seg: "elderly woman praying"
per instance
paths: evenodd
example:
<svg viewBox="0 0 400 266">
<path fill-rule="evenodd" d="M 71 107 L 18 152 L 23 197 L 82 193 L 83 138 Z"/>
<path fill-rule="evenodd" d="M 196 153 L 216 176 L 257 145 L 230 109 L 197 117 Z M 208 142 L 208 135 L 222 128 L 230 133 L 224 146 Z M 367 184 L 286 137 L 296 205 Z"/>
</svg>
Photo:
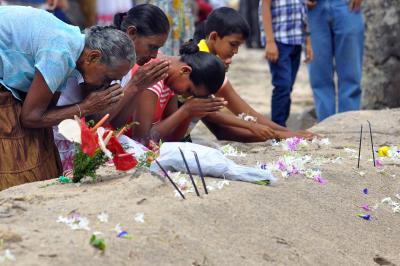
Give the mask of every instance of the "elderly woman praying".
<svg viewBox="0 0 400 266">
<path fill-rule="evenodd" d="M 120 79 L 135 65 L 135 50 L 132 42 L 126 34 L 109 26 L 104 27 L 94 26 L 82 34 L 78 27 L 67 25 L 48 12 L 28 7 L 0 6 L 0 168 L 0 190 L 19 184 L 58 177 L 62 170 L 57 149 L 54 144 L 52 127 L 65 119 L 77 116 L 94 115 L 117 103 L 124 94 L 119 84 L 110 85 L 111 81 Z M 82 80 L 79 89 L 83 91 L 84 99 L 78 103 L 68 106 L 56 106 L 60 92 L 64 89 L 71 78 L 79 76 Z"/>
</svg>

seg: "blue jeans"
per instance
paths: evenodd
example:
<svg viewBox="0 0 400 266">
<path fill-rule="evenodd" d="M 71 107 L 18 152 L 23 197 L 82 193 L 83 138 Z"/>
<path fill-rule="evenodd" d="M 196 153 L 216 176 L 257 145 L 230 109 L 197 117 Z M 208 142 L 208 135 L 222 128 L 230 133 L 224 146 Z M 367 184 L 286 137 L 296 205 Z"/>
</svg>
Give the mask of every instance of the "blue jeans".
<svg viewBox="0 0 400 266">
<path fill-rule="evenodd" d="M 279 60 L 275 63 L 269 63 L 271 75 L 272 75 L 272 83 L 273 87 L 271 109 L 271 117 L 272 121 L 282 126 L 286 126 L 286 122 L 290 113 L 291 97 L 290 97 L 299 67 L 300 63 L 302 49 L 301 45 L 290 45 L 277 42 L 277 46 L 279 51 Z"/>
<path fill-rule="evenodd" d="M 314 54 L 314 59 L 309 67 L 309 73 L 311 85 L 313 91 L 316 108 L 317 118 L 320 121 L 336 113 L 336 98 L 338 98 L 338 112 L 342 112 L 359 109 L 361 97 L 361 85 L 363 54 L 364 36 L 364 26 L 363 17 L 361 12 L 353 12 L 349 10 L 348 0 L 318 0 L 316 7 L 309 11 L 309 23 Z M 337 96 L 334 81 L 334 71 L 336 71 L 338 82 L 338 94 Z"/>
</svg>

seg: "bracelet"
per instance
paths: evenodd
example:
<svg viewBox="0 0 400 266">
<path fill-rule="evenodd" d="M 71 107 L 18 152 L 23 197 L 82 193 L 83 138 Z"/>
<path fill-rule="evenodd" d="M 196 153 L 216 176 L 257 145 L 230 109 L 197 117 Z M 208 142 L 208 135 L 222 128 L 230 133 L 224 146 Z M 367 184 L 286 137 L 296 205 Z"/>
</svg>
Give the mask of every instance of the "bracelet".
<svg viewBox="0 0 400 266">
<path fill-rule="evenodd" d="M 75 104 L 75 106 L 77 106 L 79 110 L 79 118 L 83 117 L 82 116 L 81 108 L 80 108 L 79 104 Z"/>
<path fill-rule="evenodd" d="M 308 37 L 309 36 L 311 36 L 311 32 L 309 31 L 305 31 L 304 35 Z"/>
</svg>

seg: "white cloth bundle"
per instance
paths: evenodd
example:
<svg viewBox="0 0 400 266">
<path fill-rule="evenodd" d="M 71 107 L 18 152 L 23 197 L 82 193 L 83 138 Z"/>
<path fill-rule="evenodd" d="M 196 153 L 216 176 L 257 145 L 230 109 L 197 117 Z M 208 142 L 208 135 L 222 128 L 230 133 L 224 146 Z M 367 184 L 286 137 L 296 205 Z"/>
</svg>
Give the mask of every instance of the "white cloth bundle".
<svg viewBox="0 0 400 266">
<path fill-rule="evenodd" d="M 200 163 L 202 171 L 205 176 L 218 177 L 225 177 L 226 179 L 238 181 L 253 182 L 269 180 L 272 184 L 276 180 L 269 170 L 258 169 L 239 165 L 224 156 L 222 152 L 216 149 L 188 142 L 168 142 L 163 144 L 160 149 L 160 155 L 158 159 L 159 162 L 166 171 L 172 171 L 187 172 L 185 165 L 179 150 L 180 147 L 184 154 L 190 170 L 194 174 L 199 174 L 198 168 L 196 162 L 193 151 L 197 153 Z M 153 162 L 150 168 L 151 171 L 158 172 L 161 170 L 155 162 Z"/>
</svg>

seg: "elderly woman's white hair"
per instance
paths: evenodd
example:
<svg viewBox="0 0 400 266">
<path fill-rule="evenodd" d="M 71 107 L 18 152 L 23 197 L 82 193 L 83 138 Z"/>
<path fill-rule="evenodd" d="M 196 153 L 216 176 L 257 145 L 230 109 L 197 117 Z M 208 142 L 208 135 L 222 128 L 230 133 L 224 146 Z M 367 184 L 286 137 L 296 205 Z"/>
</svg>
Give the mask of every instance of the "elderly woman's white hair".
<svg viewBox="0 0 400 266">
<path fill-rule="evenodd" d="M 117 65 L 123 60 L 128 60 L 132 68 L 136 62 L 136 58 L 134 44 L 130 39 L 127 34 L 119 30 L 112 26 L 93 26 L 86 29 L 85 32 L 85 48 L 94 50 L 98 50 L 102 53 L 101 62 L 112 67 Z"/>
</svg>

